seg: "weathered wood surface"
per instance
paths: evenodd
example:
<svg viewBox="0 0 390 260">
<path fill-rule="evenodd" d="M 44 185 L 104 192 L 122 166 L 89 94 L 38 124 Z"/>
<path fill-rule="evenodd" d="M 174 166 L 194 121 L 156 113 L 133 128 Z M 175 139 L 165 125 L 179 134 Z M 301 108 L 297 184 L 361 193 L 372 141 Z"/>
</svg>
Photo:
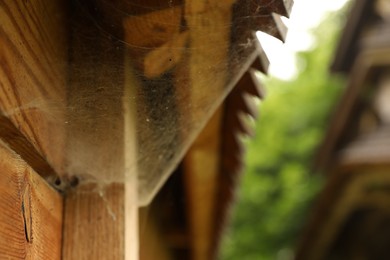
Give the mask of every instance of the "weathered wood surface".
<svg viewBox="0 0 390 260">
<path fill-rule="evenodd" d="M 28 164 L 1 142 L 0 145 L 0 239 L 0 259 L 61 259 L 62 223 L 62 198 L 60 194 L 54 190 L 35 172 L 28 165 Z"/>
<path fill-rule="evenodd" d="M 93 185 L 87 185 L 78 187 L 74 190 L 68 193 L 65 199 L 64 212 L 63 249 L 63 260 L 80 259 L 80 260 L 95 259 L 125 259 L 125 206 L 125 186 L 122 184 L 114 184 L 103 188 Z"/>
<path fill-rule="evenodd" d="M 43 0 L 19 1 L 0 1 L 0 111 L 3 116 L 9 118 L 15 126 L 44 158 L 60 172 L 62 172 L 64 139 L 64 116 L 66 72 L 67 50 L 66 1 L 60 0 L 51 1 Z M 16 146 L 12 148 L 17 152 L 19 148 Z"/>
<path fill-rule="evenodd" d="M 63 255 L 63 260 L 84 259 L 125 259 L 134 260 L 138 259 L 137 187 L 136 164 L 136 145 L 134 125 L 135 103 L 129 96 L 133 95 L 133 84 L 135 79 L 131 75 L 131 66 L 123 44 L 96 25 L 95 21 L 89 17 L 93 14 L 94 7 L 87 4 L 74 11 L 71 16 L 73 41 L 71 43 L 71 54 L 72 59 L 69 92 L 69 101 L 72 108 L 69 125 L 68 154 L 71 172 L 81 179 L 80 185 L 69 190 L 65 198 L 64 214 Z M 100 1 L 96 1 L 96 9 L 100 8 Z M 91 10 L 85 9 L 87 5 Z"/>
<path fill-rule="evenodd" d="M 9 146 L 12 150 L 17 151 L 18 155 L 25 161 L 29 164 L 29 166 L 37 172 L 43 177 L 47 179 L 50 178 L 55 177 L 55 173 L 52 167 L 35 148 L 29 141 L 15 126 L 10 119 L 0 114 L 0 139 Z"/>
</svg>

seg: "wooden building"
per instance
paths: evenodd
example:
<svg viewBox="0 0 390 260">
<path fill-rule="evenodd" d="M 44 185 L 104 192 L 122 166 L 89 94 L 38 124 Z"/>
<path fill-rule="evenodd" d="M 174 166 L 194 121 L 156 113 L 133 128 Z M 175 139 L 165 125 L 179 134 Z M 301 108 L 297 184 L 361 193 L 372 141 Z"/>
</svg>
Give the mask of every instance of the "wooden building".
<svg viewBox="0 0 390 260">
<path fill-rule="evenodd" d="M 243 147 L 239 136 L 250 134 L 247 117 L 255 117 L 257 113 L 254 97 L 262 98 L 262 89 L 254 73 L 267 71 L 268 61 L 254 34 L 258 29 L 283 40 L 286 32 L 280 17 L 289 15 L 293 1 L 276 0 L 189 0 L 142 1 L 138 0 L 0 0 L 0 259 L 215 259 L 224 222 L 241 166 Z"/>
<path fill-rule="evenodd" d="M 389 228 L 390 214 L 390 119 L 390 2 L 385 0 L 357 0 L 351 2 L 351 9 L 337 50 L 332 68 L 334 72 L 345 74 L 348 80 L 345 90 L 330 122 L 329 128 L 317 158 L 317 166 L 326 172 L 327 182 L 315 206 L 298 250 L 296 259 L 390 259 L 390 232 Z"/>
</svg>

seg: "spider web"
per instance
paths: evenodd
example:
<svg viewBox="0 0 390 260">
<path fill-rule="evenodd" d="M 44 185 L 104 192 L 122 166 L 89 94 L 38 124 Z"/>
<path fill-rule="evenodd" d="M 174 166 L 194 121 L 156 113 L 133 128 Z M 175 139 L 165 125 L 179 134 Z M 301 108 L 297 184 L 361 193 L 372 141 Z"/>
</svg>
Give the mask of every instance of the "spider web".
<svg viewBox="0 0 390 260">
<path fill-rule="evenodd" d="M 139 185 L 139 201 L 141 205 L 147 204 L 179 163 L 200 131 L 246 70 L 252 67 L 263 72 L 267 70 L 267 60 L 255 35 L 257 29 L 282 39 L 285 32 L 280 21 L 280 15 L 287 15 L 291 6 L 286 6 L 285 1 L 278 0 L 198 1 L 183 2 L 175 0 L 153 1 L 95 0 L 73 0 L 69 8 L 69 61 L 62 61 L 68 65 L 68 86 L 65 106 L 59 106 L 56 100 L 43 101 L 33 100 L 25 108 L 41 110 L 50 115 L 52 123 L 66 126 L 65 162 L 50 162 L 66 184 L 73 178 L 85 183 L 91 182 L 103 187 L 111 183 L 127 181 L 137 176 Z"/>
</svg>

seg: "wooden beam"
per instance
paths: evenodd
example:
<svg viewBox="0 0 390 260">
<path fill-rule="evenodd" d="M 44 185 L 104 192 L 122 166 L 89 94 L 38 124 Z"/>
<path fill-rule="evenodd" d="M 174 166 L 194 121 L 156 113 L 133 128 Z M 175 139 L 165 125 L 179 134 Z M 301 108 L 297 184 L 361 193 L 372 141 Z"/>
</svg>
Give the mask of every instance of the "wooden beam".
<svg viewBox="0 0 390 260">
<path fill-rule="evenodd" d="M 219 173 L 220 161 L 220 138 L 222 109 L 218 109 L 192 145 L 184 159 L 185 175 L 185 184 L 188 201 L 188 212 L 190 228 L 192 253 L 193 259 L 211 259 L 215 253 L 214 242 L 215 235 L 213 223 L 214 224 L 217 189 L 217 177 Z"/>
<path fill-rule="evenodd" d="M 185 17 L 190 35 L 189 39 L 188 70 L 186 74 L 188 77 L 186 89 L 189 93 L 187 101 L 192 105 L 187 123 L 191 125 L 201 124 L 207 120 L 209 121 L 190 148 L 184 160 L 185 180 L 188 202 L 188 212 L 191 237 L 192 259 L 212 259 L 215 255 L 215 248 L 214 241 L 215 237 L 213 223 L 215 216 L 215 212 L 217 185 L 217 180 L 220 164 L 220 138 L 222 109 L 218 108 L 220 103 L 218 98 L 222 98 L 228 83 L 229 56 L 232 6 L 234 1 L 187 1 L 185 8 Z"/>
<path fill-rule="evenodd" d="M 85 16 L 85 10 L 75 8 L 72 18 L 72 30 L 71 54 L 72 62 L 70 70 L 69 105 L 72 109 L 68 126 L 68 160 L 70 175 L 74 175 L 80 179 L 80 184 L 76 187 L 69 190 L 65 198 L 63 250 L 63 259 L 125 259 L 134 260 L 138 259 L 138 215 L 136 139 L 135 132 L 136 101 L 133 99 L 136 81 L 132 73 L 129 57 L 124 43 L 97 27 L 94 20 Z M 98 13 L 107 11 L 97 4 Z"/>
<path fill-rule="evenodd" d="M 125 192 L 125 188 L 123 184 L 112 184 L 104 187 L 100 187 L 96 185 L 82 185 L 71 191 L 67 195 L 65 200 L 64 225 L 63 259 L 125 259 L 125 246 L 124 242 L 125 230 L 125 200 L 123 195 Z"/>
<path fill-rule="evenodd" d="M 54 170 L 43 157 L 27 139 L 14 125 L 9 118 L 5 116 L 0 114 L 0 139 L 9 146 L 12 150 L 17 151 L 18 155 L 25 161 L 38 173 L 47 180 L 49 180 L 52 178 L 57 178 Z M 50 182 L 54 183 L 55 181 Z"/>
<path fill-rule="evenodd" d="M 0 259 L 61 259 L 62 217 L 62 198 L 60 194 L 49 186 L 34 170 L 13 151 L 8 148 L 3 142 L 0 142 L 0 167 L 1 171 L 0 178 Z"/>
<path fill-rule="evenodd" d="M 168 247 L 170 238 L 166 234 L 161 232 L 161 230 L 156 223 L 154 216 L 149 215 L 149 208 L 140 208 L 139 213 L 139 218 L 140 228 L 139 232 L 140 242 L 140 256 L 139 260 L 154 260 L 158 258 L 160 260 L 169 260 L 174 259 Z"/>
<path fill-rule="evenodd" d="M 170 114 L 176 110 L 176 103 L 161 99 L 174 99 L 174 91 L 169 80 L 162 81 L 161 78 L 179 66 L 185 56 L 189 33 L 184 30 L 183 19 L 183 5 L 177 6 L 173 0 L 165 9 L 151 9 L 144 15 L 125 17 L 123 22 L 124 30 L 124 40 L 136 74 L 141 77 L 137 77 L 142 81 L 131 96 L 132 100 L 136 97 L 137 111 L 141 112 L 137 117 L 137 142 L 141 143 L 138 152 L 148 156 L 141 156 L 138 183 L 140 205 L 145 206 L 149 204 L 171 172 L 166 169 L 177 166 L 172 164 L 171 155 L 178 152 L 176 144 L 170 149 L 162 151 L 153 147 L 162 140 L 168 143 L 168 138 L 177 143 L 176 136 L 166 136 L 179 131 L 172 119 L 176 116 Z M 152 164 L 146 162 L 146 158 L 151 158 L 158 155 L 160 159 Z M 158 116 L 154 111 L 159 110 L 164 116 Z M 164 6 L 164 2 L 156 1 L 157 5 Z M 161 125 L 170 126 L 162 131 Z M 146 151 L 146 147 L 153 148 Z M 144 36 L 140 40 L 139 35 Z"/>
<path fill-rule="evenodd" d="M 49 1 L 41 0 L 33 0 L 29 1 L 0 1 L 0 10 L 0 110 L 5 117 L 7 117 L 39 154 L 49 162 L 59 174 L 63 173 L 63 155 L 65 135 L 64 128 L 65 121 L 66 89 L 67 70 L 66 65 L 68 60 L 67 55 L 67 12 L 66 1 L 62 0 Z M 23 153 L 24 147 L 14 142 L 13 149 L 17 152 Z M 39 171 L 40 174 L 45 172 Z"/>
</svg>

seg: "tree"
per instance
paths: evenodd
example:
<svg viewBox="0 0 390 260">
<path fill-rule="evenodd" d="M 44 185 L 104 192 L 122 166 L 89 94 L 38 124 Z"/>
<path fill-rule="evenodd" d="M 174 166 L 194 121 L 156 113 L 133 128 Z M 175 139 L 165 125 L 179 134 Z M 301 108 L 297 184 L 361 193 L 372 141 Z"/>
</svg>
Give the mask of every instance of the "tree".
<svg viewBox="0 0 390 260">
<path fill-rule="evenodd" d="M 317 46 L 313 50 L 297 54 L 299 58 L 305 66 L 300 74 L 295 80 L 288 82 L 272 78 L 265 81 L 269 92 L 266 100 L 261 107 L 261 119 L 256 124 L 256 134 L 253 140 L 248 141 L 248 152 L 246 158 L 246 171 L 241 181 L 238 203 L 233 214 L 232 224 L 223 243 L 221 258 L 225 260 L 236 259 L 277 259 L 277 256 L 288 255 L 298 236 L 311 202 L 321 186 L 321 176 L 310 172 L 313 155 L 325 131 L 329 115 L 343 85 L 340 78 L 328 74 L 329 67 L 342 18 L 341 14 L 331 14 L 313 33 L 317 40 Z"/>
</svg>

